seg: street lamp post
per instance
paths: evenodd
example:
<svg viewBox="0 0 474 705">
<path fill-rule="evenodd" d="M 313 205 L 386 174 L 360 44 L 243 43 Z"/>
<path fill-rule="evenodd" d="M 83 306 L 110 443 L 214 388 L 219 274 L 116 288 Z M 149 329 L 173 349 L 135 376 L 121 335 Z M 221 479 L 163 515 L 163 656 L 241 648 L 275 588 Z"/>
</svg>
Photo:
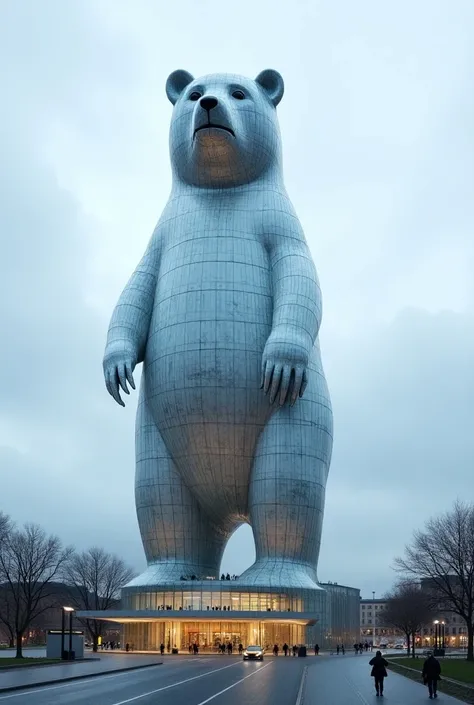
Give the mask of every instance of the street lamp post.
<svg viewBox="0 0 474 705">
<path fill-rule="evenodd" d="M 445 624 L 444 620 L 434 620 L 434 655 L 444 656 L 445 648 Z"/>
<path fill-rule="evenodd" d="M 65 613 L 64 608 L 61 608 L 61 660 L 65 660 L 64 652 L 65 630 Z"/>
<path fill-rule="evenodd" d="M 375 637 L 376 619 L 375 600 L 375 591 L 372 591 L 373 599 L 373 643 L 375 647 Z"/>
<path fill-rule="evenodd" d="M 61 632 L 61 660 L 70 660 L 72 651 L 72 619 L 74 608 L 65 606 L 63 606 L 62 609 Z M 65 640 L 65 618 L 66 612 L 69 613 L 69 646 L 67 653 L 64 648 Z"/>
</svg>

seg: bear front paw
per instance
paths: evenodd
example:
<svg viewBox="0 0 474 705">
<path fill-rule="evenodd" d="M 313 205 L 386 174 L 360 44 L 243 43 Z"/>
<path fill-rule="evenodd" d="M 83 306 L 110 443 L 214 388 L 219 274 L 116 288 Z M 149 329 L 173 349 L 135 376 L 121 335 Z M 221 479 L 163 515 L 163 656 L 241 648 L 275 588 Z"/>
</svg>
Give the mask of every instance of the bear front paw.
<svg viewBox="0 0 474 705">
<path fill-rule="evenodd" d="M 130 344 L 122 342 L 115 342 L 106 348 L 103 364 L 104 376 L 107 389 L 109 393 L 119 405 L 125 406 L 120 394 L 120 387 L 126 395 L 130 393 L 127 384 L 127 380 L 133 390 L 135 387 L 133 376 L 133 372 L 136 365 L 137 357 L 133 348 Z"/>
<path fill-rule="evenodd" d="M 270 401 L 272 405 L 277 397 L 280 407 L 284 405 L 288 398 L 292 407 L 295 403 L 298 397 L 302 397 L 308 382 L 308 365 L 309 351 L 297 339 L 272 333 L 267 341 L 262 358 L 262 364 L 261 387 L 266 394 L 270 393 Z"/>
</svg>

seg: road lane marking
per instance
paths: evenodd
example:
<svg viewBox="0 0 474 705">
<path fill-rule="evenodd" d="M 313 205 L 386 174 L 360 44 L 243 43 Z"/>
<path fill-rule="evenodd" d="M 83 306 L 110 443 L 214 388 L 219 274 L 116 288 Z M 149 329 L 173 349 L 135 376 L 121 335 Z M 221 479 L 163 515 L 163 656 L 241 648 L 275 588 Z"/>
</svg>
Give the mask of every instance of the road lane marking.
<svg viewBox="0 0 474 705">
<path fill-rule="evenodd" d="M 50 690 L 54 690 L 74 686 L 97 682 L 107 679 L 115 678 L 121 676 L 127 676 L 143 671 L 150 670 L 163 664 L 157 664 L 143 668 L 139 668 L 122 671 L 118 673 L 107 674 L 103 675 L 97 674 L 92 677 L 75 678 L 65 683 L 59 684 L 59 685 L 47 686 L 36 688 L 25 685 L 23 690 L 18 692 L 12 692 L 11 694 L 0 696 L 0 700 L 4 700 L 36 693 L 42 693 Z"/>
<path fill-rule="evenodd" d="M 257 674 L 266 668 L 272 665 L 272 663 L 269 663 L 263 666 L 262 666 L 254 671 L 248 675 L 242 678 L 231 685 L 213 695 L 197 704 L 198 705 L 205 705 L 224 693 L 235 687 L 235 686 L 249 678 Z M 115 705 L 120 705 L 119 703 Z"/>
<path fill-rule="evenodd" d="M 362 703 L 364 704 L 362 705 L 369 705 L 368 701 L 366 699 L 351 680 L 346 676 L 344 676 L 345 679 L 349 684 L 351 688 L 352 692 L 354 692 Z"/>
<path fill-rule="evenodd" d="M 303 701 L 306 680 L 308 667 L 304 665 L 302 676 L 298 693 L 297 698 L 295 705 L 302 705 Z"/>
<path fill-rule="evenodd" d="M 128 699 L 113 703 L 113 705 L 125 705 L 127 704 L 148 696 L 152 694 L 155 694 L 178 686 L 204 677 L 223 670 L 240 665 L 240 661 L 227 666 L 218 668 L 190 678 L 185 679 L 181 681 L 138 695 Z"/>
</svg>

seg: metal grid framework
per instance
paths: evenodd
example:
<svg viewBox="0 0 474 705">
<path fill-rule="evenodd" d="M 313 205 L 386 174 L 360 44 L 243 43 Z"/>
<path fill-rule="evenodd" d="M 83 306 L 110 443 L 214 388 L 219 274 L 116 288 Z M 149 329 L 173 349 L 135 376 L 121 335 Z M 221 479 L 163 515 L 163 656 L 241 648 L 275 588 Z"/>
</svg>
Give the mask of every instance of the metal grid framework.
<svg viewBox="0 0 474 705">
<path fill-rule="evenodd" d="M 167 82 L 166 93 L 174 106 L 170 134 L 170 149 L 173 178 L 171 194 L 144 256 L 121 295 L 110 324 L 104 362 L 106 384 L 113 397 L 121 404 L 120 389 L 127 391 L 135 364 L 144 362 L 136 425 L 136 509 L 149 569 L 130 586 L 160 586 L 178 581 L 181 575 L 217 576 L 226 541 L 242 522 L 251 523 L 256 545 L 256 562 L 239 578 L 246 586 L 297 587 L 317 590 L 317 571 L 327 478 L 332 450 L 332 411 L 318 344 L 322 305 L 316 270 L 301 227 L 284 186 L 276 106 L 283 95 L 283 80 L 277 72 L 267 69 L 254 80 L 235 75 L 215 74 L 196 79 L 183 70 L 172 73 Z"/>
</svg>

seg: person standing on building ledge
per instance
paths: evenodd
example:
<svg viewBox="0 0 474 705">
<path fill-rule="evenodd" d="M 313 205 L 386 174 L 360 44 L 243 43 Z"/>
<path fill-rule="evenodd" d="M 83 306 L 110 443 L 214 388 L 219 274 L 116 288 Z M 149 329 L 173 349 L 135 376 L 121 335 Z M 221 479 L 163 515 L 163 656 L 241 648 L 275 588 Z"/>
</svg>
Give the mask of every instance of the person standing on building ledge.
<svg viewBox="0 0 474 705">
<path fill-rule="evenodd" d="M 376 696 L 380 696 L 383 697 L 384 682 L 384 678 L 388 676 L 387 672 L 386 667 L 388 663 L 382 656 L 381 651 L 377 651 L 375 657 L 370 660 L 369 665 L 372 665 L 371 677 L 373 677 L 375 682 Z"/>
<path fill-rule="evenodd" d="M 430 651 L 428 657 L 425 661 L 423 666 L 422 675 L 424 684 L 428 686 L 429 692 L 429 699 L 437 698 L 437 684 L 441 677 L 441 668 L 440 663 Z"/>
</svg>

